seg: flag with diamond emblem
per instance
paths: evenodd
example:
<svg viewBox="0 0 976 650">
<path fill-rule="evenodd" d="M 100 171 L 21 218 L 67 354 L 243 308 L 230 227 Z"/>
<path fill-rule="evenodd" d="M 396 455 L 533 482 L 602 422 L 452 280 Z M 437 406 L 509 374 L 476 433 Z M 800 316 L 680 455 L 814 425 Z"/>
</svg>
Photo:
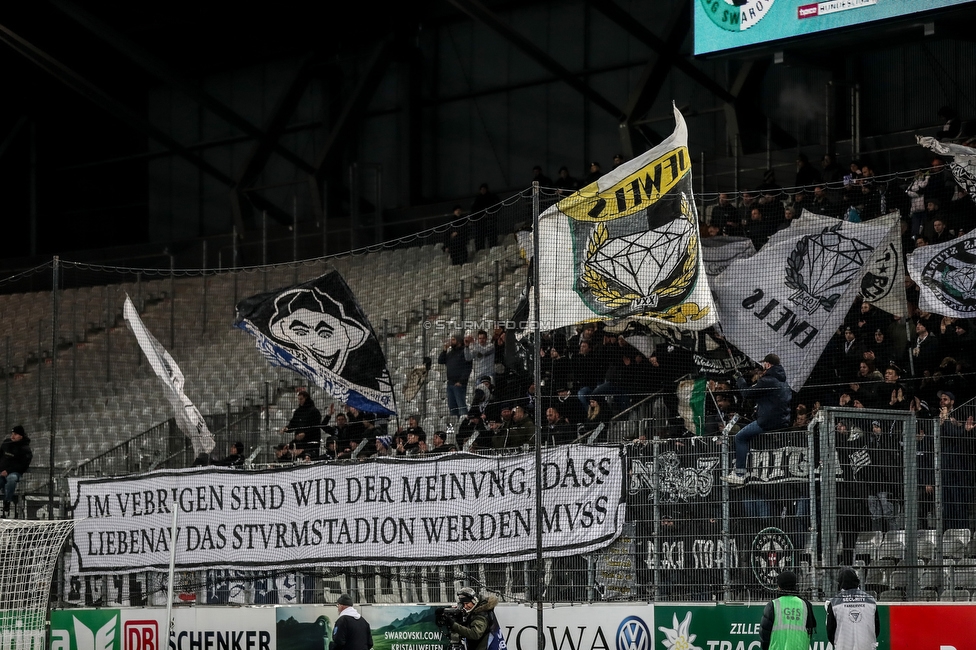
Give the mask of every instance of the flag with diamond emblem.
<svg viewBox="0 0 976 650">
<path fill-rule="evenodd" d="M 771 352 L 780 356 L 790 387 L 797 391 L 804 385 L 818 359 L 861 290 L 863 280 L 872 268 L 877 253 L 886 243 L 892 230 L 897 228 L 897 217 L 890 216 L 861 223 L 853 223 L 833 219 L 821 226 L 818 220 L 801 219 L 789 228 L 779 231 L 752 257 L 735 261 L 721 274 L 712 280 L 722 329 L 726 339 L 756 362 Z"/>
<path fill-rule="evenodd" d="M 539 218 L 540 247 L 535 257 L 539 264 L 540 328 L 549 329 L 584 322 L 627 318 L 668 324 L 691 330 L 701 330 L 715 323 L 715 310 L 706 275 L 699 236 L 698 217 L 692 193 L 691 160 L 687 147 L 687 127 L 678 109 L 674 110 L 676 126 L 672 135 L 656 147 L 622 165 L 546 210 Z"/>
<path fill-rule="evenodd" d="M 963 319 L 970 319 L 976 317 L 976 233 L 970 233 L 942 243 L 920 247 L 908 256 L 908 267 L 911 278 L 919 285 L 919 308 L 936 314 Z"/>
</svg>

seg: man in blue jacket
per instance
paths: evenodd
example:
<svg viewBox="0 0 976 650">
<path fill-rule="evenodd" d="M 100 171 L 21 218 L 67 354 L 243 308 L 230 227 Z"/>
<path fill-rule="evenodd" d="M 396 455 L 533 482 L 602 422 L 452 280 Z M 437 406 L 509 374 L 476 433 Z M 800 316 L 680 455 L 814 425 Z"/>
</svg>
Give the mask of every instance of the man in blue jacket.
<svg viewBox="0 0 976 650">
<path fill-rule="evenodd" d="M 731 484 L 744 485 L 746 476 L 746 463 L 752 439 L 767 431 L 787 428 L 790 424 L 790 404 L 792 397 L 792 392 L 786 381 L 786 376 L 778 355 L 768 354 L 762 359 L 762 370 L 754 374 L 754 383 L 750 386 L 740 374 L 736 379 L 737 387 L 745 399 L 752 400 L 756 406 L 756 419 L 742 428 L 735 434 L 735 470 L 728 475 L 721 478 Z"/>
</svg>

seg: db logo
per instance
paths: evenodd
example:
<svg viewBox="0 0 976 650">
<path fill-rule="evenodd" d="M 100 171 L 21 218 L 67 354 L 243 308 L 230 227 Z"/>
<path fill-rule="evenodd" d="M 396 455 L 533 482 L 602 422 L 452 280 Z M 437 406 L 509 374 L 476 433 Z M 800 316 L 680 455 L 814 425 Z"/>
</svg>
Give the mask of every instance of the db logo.
<svg viewBox="0 0 976 650">
<path fill-rule="evenodd" d="M 123 632 L 124 646 L 123 650 L 160 650 L 158 643 L 158 623 L 154 620 L 134 620 L 125 622 Z"/>
</svg>

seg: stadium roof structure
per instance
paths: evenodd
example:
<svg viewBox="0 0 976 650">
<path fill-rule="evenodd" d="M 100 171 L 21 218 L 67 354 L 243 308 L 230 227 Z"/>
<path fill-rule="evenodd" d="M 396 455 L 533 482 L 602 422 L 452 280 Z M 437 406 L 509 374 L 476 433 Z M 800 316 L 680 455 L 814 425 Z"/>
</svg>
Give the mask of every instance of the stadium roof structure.
<svg viewBox="0 0 976 650">
<path fill-rule="evenodd" d="M 633 20 L 627 5 L 619 0 L 573 0 L 607 20 L 621 37 L 635 39 L 653 53 L 641 77 L 629 90 L 626 106 L 614 101 L 579 72 L 541 49 L 525 31 L 508 23 L 504 17 L 511 9 L 538 6 L 558 13 L 566 4 L 551 1 L 433 0 L 405 3 L 344 3 L 340 9 L 295 2 L 246 8 L 210 3 L 131 4 L 123 6 L 91 6 L 71 0 L 13 4 L 0 11 L 0 63 L 4 72 L 4 101 L 0 107 L 0 182 L 10 214 L 32 215 L 14 220 L 5 240 L 8 255 L 55 252 L 95 246 L 146 242 L 145 224 L 133 215 L 146 214 L 146 165 L 127 163 L 162 155 L 177 156 L 240 197 L 241 202 L 286 224 L 290 210 L 252 189 L 268 159 L 276 155 L 319 184 L 329 175 L 342 180 L 341 153 L 356 146 L 354 125 L 391 61 L 407 59 L 420 32 L 432 25 L 472 21 L 493 32 L 621 127 L 623 152 L 661 140 L 646 117 L 673 70 L 690 79 L 701 93 L 730 107 L 741 128 L 767 129 L 767 121 L 749 97 L 771 60 L 770 51 L 752 52 L 763 64 L 745 66 L 730 86 L 717 81 L 690 54 L 693 1 L 660 2 L 661 24 L 652 26 Z M 251 147 L 245 166 L 230 173 L 204 158 L 200 151 L 154 124 L 147 115 L 147 92 L 162 85 L 193 99 L 200 111 L 229 124 L 234 139 Z M 355 90 L 334 111 L 328 143 L 312 157 L 291 150 L 280 141 L 306 83 L 341 73 L 335 63 L 350 58 L 359 60 Z M 201 78 L 281 59 L 301 60 L 270 119 L 258 125 L 200 86 Z M 811 53 L 809 47 L 780 46 L 783 56 L 822 66 L 843 65 L 842 53 L 851 51 L 852 40 L 835 37 L 821 41 L 829 49 Z M 929 19 L 939 33 L 953 34 L 969 23 L 950 13 Z M 789 147 L 796 141 L 775 122 L 770 133 L 780 146 Z M 921 38 L 924 30 L 901 26 L 900 39 Z M 856 42 L 861 52 L 873 46 L 861 33 Z M 79 234 L 78 223 L 87 224 L 91 236 Z M 884 30 L 874 30 L 873 38 L 885 38 Z M 414 190 L 411 201 L 427 200 Z M 420 68 L 417 79 L 431 72 Z M 973 14 L 972 2 L 963 10 Z"/>
</svg>

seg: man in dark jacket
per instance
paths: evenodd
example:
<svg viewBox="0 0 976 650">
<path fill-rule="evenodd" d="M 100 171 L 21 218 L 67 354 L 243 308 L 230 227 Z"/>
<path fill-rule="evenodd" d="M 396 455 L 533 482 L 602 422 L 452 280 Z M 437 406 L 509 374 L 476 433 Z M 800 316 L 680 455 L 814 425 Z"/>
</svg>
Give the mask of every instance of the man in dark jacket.
<svg viewBox="0 0 976 650">
<path fill-rule="evenodd" d="M 329 645 L 329 650 L 369 650 L 373 647 L 372 632 L 369 624 L 355 608 L 352 598 L 346 594 L 341 594 L 336 602 L 339 613 L 332 634 L 332 640 Z"/>
<path fill-rule="evenodd" d="M 744 399 L 752 400 L 756 406 L 756 418 L 737 432 L 735 436 L 735 470 L 722 479 L 732 484 L 744 485 L 746 474 L 746 463 L 752 439 L 766 431 L 781 429 L 790 426 L 790 403 L 793 395 L 786 381 L 786 376 L 777 354 L 767 354 L 762 361 L 763 371 L 755 373 L 754 382 L 750 387 L 741 375 L 736 378 L 737 386 Z"/>
<path fill-rule="evenodd" d="M 22 475 L 28 471 L 33 455 L 30 446 L 30 440 L 22 426 L 18 425 L 13 427 L 10 437 L 0 444 L 0 487 L 3 491 L 3 517 L 9 516 L 10 503 L 16 501 L 16 491 L 17 485 Z"/>
<path fill-rule="evenodd" d="M 298 407 L 294 412 L 292 417 L 287 426 L 282 429 L 281 433 L 293 433 L 293 439 L 290 444 L 297 450 L 317 457 L 321 438 L 321 430 L 322 416 L 307 390 L 302 389 L 297 392 Z"/>
<path fill-rule="evenodd" d="M 238 468 L 243 466 L 246 459 L 245 452 L 245 447 L 243 443 L 238 441 L 232 444 L 230 448 L 230 452 L 228 456 L 222 459 L 216 460 L 212 464 L 216 466 L 221 466 L 234 467 Z"/>
<path fill-rule="evenodd" d="M 454 418 L 460 418 L 468 412 L 467 398 L 467 384 L 472 368 L 472 361 L 466 359 L 462 336 L 455 335 L 446 341 L 438 358 L 438 364 L 445 365 L 447 400 L 450 413 Z"/>
<path fill-rule="evenodd" d="M 489 639 L 492 633 L 499 633 L 498 625 L 494 612 L 498 598 L 492 597 L 485 599 L 480 599 L 473 589 L 469 587 L 465 587 L 458 591 L 458 599 L 459 607 L 465 611 L 461 622 L 452 622 L 449 628 L 450 632 L 461 636 L 465 641 L 466 650 L 487 650 L 489 643 Z"/>
<path fill-rule="evenodd" d="M 828 639 L 836 650 L 857 650 L 861 648 L 873 648 L 877 646 L 877 641 L 880 631 L 880 621 L 875 599 L 860 588 L 860 579 L 852 568 L 845 568 L 839 573 L 838 587 L 841 591 L 826 603 L 826 626 Z"/>
<path fill-rule="evenodd" d="M 761 622 L 759 635 L 762 650 L 773 648 L 779 650 L 808 650 L 816 625 L 813 608 L 810 602 L 796 594 L 796 575 L 787 569 L 777 576 L 778 590 L 783 593 L 765 606 Z"/>
</svg>

